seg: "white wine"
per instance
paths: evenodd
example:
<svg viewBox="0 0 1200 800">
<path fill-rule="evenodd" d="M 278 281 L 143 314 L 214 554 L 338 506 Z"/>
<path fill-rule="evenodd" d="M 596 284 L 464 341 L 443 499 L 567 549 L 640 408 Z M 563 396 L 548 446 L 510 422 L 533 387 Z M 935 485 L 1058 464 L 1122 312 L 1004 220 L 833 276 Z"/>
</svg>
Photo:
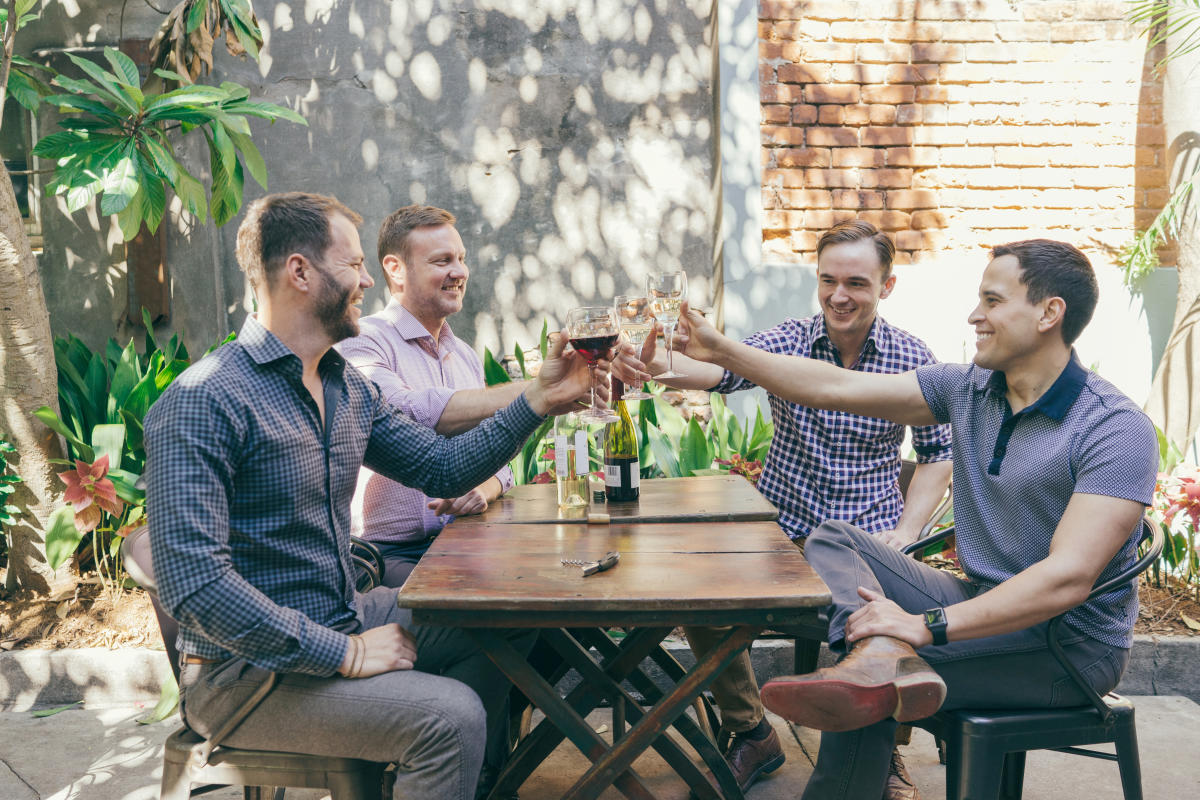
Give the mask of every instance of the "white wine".
<svg viewBox="0 0 1200 800">
<path fill-rule="evenodd" d="M 631 343 L 636 347 L 640 347 L 648 337 L 652 328 L 651 324 L 634 323 L 636 324 L 626 324 L 622 326 L 622 330 L 628 337 Z"/>
<path fill-rule="evenodd" d="M 605 464 L 605 495 L 610 502 L 637 501 L 640 493 L 640 466 L 637 433 L 623 396 L 623 387 L 620 381 L 612 378 L 612 393 L 618 399 L 614 410 L 618 417 L 617 421 L 608 424 L 605 430 L 604 458 Z"/>
<path fill-rule="evenodd" d="M 652 294 L 651 299 L 651 306 L 654 313 L 655 317 L 665 322 L 674 322 L 678 320 L 682 301 L 682 297 L 678 296 L 656 296 Z"/>
<path fill-rule="evenodd" d="M 561 430 L 555 434 L 555 466 L 558 506 L 562 512 L 581 511 L 587 506 L 588 489 L 587 485 L 588 473 L 588 453 L 587 434 L 585 430 L 579 429 L 570 432 Z M 570 426 L 564 419 L 564 427 Z"/>
</svg>

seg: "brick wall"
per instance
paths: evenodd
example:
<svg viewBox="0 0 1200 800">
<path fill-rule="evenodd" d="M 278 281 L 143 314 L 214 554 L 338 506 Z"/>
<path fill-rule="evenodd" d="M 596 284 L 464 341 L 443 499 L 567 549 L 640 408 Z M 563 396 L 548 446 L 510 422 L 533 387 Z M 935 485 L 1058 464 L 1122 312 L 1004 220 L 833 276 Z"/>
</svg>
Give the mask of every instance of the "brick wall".
<svg viewBox="0 0 1200 800">
<path fill-rule="evenodd" d="M 839 220 L 859 216 L 894 234 L 900 264 L 946 255 L 967 256 L 996 243 L 1037 236 L 1064 239 L 1112 260 L 1116 251 L 1153 218 L 1167 197 L 1161 82 L 1151 71 L 1162 52 L 1151 53 L 1123 17 L 1130 5 L 1122 0 L 760 0 L 759 29 L 765 262 L 814 263 L 818 234 Z M 1174 252 L 1162 251 L 1163 264 L 1173 264 Z"/>
</svg>

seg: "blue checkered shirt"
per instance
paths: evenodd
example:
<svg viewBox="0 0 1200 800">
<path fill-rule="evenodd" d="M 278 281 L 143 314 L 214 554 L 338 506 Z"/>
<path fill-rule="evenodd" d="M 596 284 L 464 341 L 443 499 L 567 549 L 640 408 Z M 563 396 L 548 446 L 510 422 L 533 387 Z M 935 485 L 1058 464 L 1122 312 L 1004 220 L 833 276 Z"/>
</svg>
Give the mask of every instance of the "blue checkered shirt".
<svg viewBox="0 0 1200 800">
<path fill-rule="evenodd" d="M 147 499 L 152 555 L 162 603 L 179 624 L 179 651 L 218 660 L 234 654 L 270 671 L 331 675 L 343 663 L 349 635 L 357 630 L 353 569 L 349 551 L 350 505 L 360 465 L 375 471 L 439 497 L 456 497 L 487 479 L 514 454 L 542 420 L 522 397 L 472 430 L 450 440 L 411 420 L 382 399 L 378 388 L 331 349 L 318 365 L 324 387 L 325 417 L 323 425 L 315 402 L 302 383 L 301 360 L 251 316 L 236 341 L 223 346 L 182 373 L 148 412 L 145 425 L 148 486 Z"/>
<path fill-rule="evenodd" d="M 1103 495 L 1150 504 L 1158 467 L 1158 437 L 1147 415 L 1117 388 L 1081 365 L 1075 353 L 1053 385 L 1031 405 L 1014 414 L 1008 404 L 1005 374 L 973 365 L 939 364 L 916 371 L 921 391 L 935 419 L 952 423 L 954 455 L 954 505 L 957 551 L 962 568 L 972 582 L 989 589 L 1047 557 L 1054 533 L 1074 493 Z M 1070 611 L 1064 621 L 1076 630 L 1113 647 L 1130 648 L 1138 608 L 1135 584 L 1127 583 Z M 1133 561 L 1140 523 L 1100 575 L 1099 581 L 1109 580 Z"/>
<path fill-rule="evenodd" d="M 779 509 L 779 525 L 794 539 L 806 537 L 814 527 L 827 520 L 846 521 L 872 533 L 894 529 L 904 507 L 898 481 L 905 427 L 889 421 L 842 412 L 813 409 L 768 394 L 775 432 L 758 485 L 759 491 Z M 852 370 L 875 373 L 902 373 L 937 361 L 923 341 L 877 317 Z M 827 334 L 823 313 L 804 319 L 792 319 L 746 338 L 743 343 L 771 353 L 812 358 L 840 365 L 838 350 Z M 913 427 L 913 444 L 919 464 L 951 459 L 949 425 Z M 713 391 L 728 393 L 755 386 L 750 381 L 727 371 Z"/>
</svg>

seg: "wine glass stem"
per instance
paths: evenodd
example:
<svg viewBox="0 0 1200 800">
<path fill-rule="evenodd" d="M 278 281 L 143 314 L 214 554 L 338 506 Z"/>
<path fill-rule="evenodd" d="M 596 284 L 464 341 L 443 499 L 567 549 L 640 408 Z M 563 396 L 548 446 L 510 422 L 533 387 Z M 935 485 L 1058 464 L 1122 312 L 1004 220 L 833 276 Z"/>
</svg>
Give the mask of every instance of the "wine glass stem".
<svg viewBox="0 0 1200 800">
<path fill-rule="evenodd" d="M 597 411 L 595 392 L 595 365 L 589 365 L 590 381 L 590 408 L 593 412 Z"/>
<path fill-rule="evenodd" d="M 665 327 L 667 350 L 668 357 L 667 370 L 668 374 L 673 372 L 673 334 L 675 327 L 675 323 L 667 323 Z"/>
</svg>

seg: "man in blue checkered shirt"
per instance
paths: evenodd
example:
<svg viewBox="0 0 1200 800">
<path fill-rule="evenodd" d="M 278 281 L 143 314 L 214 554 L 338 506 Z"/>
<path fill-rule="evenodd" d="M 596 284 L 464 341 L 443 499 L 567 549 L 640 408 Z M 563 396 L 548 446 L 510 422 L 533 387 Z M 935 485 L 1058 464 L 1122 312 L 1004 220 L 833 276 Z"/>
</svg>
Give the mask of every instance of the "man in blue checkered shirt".
<svg viewBox="0 0 1200 800">
<path fill-rule="evenodd" d="M 257 689 L 268 672 L 280 673 L 276 686 L 224 743 L 237 747 L 339 756 L 397 763 L 396 798 L 473 798 L 483 756 L 486 709 L 503 702 L 510 686 L 461 630 L 411 625 L 411 613 L 398 607 L 395 587 L 357 594 L 349 547 L 350 504 L 361 465 L 438 497 L 454 497 L 482 482 L 509 460 L 548 414 L 567 411 L 592 382 L 586 364 L 574 354 L 562 355 L 566 337 L 557 337 L 538 379 L 504 410 L 454 439 L 443 438 L 382 400 L 381 391 L 330 347 L 357 332 L 363 290 L 371 286 L 356 228 L 362 218 L 332 198 L 299 192 L 264 197 L 251 205 L 236 237 L 238 260 L 257 295 L 259 313 L 247 319 L 238 337 L 192 366 L 174 382 L 146 416 L 149 535 L 161 600 L 180 627 L 182 716 L 195 731 L 208 737 Z"/>
<path fill-rule="evenodd" d="M 1157 434 L 1146 414 L 1118 389 L 1082 365 L 1072 346 L 1096 309 L 1099 287 L 1085 254 L 1067 243 L 1039 239 L 996 246 L 981 278 L 978 304 L 966 319 L 976 332 L 974 364 L 934 364 L 898 375 L 867 375 L 811 360 L 770 354 L 724 338 L 696 312 L 685 310 L 679 346 L 695 358 L 734 369 L 774 393 L 809 406 L 878 415 L 911 425 L 952 424 L 956 546 L 965 580 L 911 559 L 846 522 L 824 522 L 809 538 L 805 555 L 831 590 L 830 648 L 845 655 L 836 666 L 772 681 L 763 688 L 763 703 L 789 719 L 823 731 L 818 761 L 803 800 L 858 800 L 881 796 L 896 723 L 914 721 L 943 708 L 1047 708 L 1087 705 L 1088 699 L 1055 656 L 1047 642 L 1049 620 L 1065 614 L 1057 644 L 1088 686 L 1101 696 L 1116 686 L 1128 661 L 1138 606 L 1135 580 L 1089 600 L 1093 585 L 1111 580 L 1135 561 L 1142 516 L 1153 495 L 1158 463 Z"/>
<path fill-rule="evenodd" d="M 780 525 L 800 546 L 813 528 L 827 519 L 844 520 L 878 536 L 898 549 L 914 540 L 944 494 L 951 474 L 950 427 L 936 424 L 912 427 L 917 466 L 905 498 L 897 485 L 906 426 L 875 417 L 816 409 L 769 394 L 775 433 L 756 488 L 778 508 Z M 818 298 L 822 312 L 806 319 L 791 319 L 743 340 L 746 345 L 770 353 L 811 358 L 865 373 L 899 374 L 937 361 L 923 340 L 887 323 L 877 312 L 879 302 L 890 295 L 897 280 L 891 269 L 896 248 L 889 237 L 867 221 L 849 219 L 821 235 L 817 247 Z M 765 717 L 748 654 L 744 653 L 715 679 L 711 688 L 721 712 L 723 730 L 733 735 L 726 756 L 744 791 L 763 773 L 777 769 L 785 761 L 781 744 Z M 664 381 L 673 387 L 728 393 L 754 387 L 755 383 L 728 370 L 675 353 L 675 370 L 684 376 Z M 687 628 L 689 642 L 698 655 L 709 652 L 721 638 L 722 628 Z M 652 337 L 641 354 L 651 375 L 665 370 L 665 357 L 657 352 Z M 899 798 L 912 789 L 897 752 L 892 787 Z M 642 381 L 628 369 L 637 365 L 628 352 L 616 365 L 619 375 L 635 385 Z"/>
</svg>

